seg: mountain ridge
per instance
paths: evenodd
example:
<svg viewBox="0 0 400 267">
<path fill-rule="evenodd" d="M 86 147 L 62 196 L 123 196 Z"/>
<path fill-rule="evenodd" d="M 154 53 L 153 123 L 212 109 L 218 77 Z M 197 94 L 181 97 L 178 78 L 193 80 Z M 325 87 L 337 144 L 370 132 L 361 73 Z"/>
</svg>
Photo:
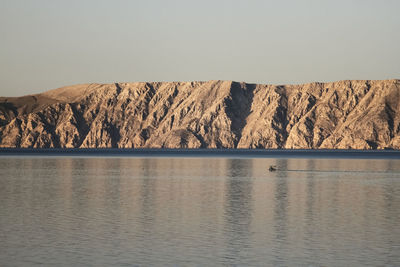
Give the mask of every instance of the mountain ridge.
<svg viewBox="0 0 400 267">
<path fill-rule="evenodd" d="M 32 147 L 91 148 L 108 147 L 131 148 L 282 148 L 293 149 L 297 148 L 312 149 L 400 149 L 400 82 L 397 78 L 389 80 L 348 80 L 324 83 L 316 82 L 297 85 L 270 85 L 218 80 L 191 82 L 148 82 L 97 84 L 83 84 L 63 87 L 38 94 L 19 97 L 0 97 L 0 147 Z"/>
</svg>

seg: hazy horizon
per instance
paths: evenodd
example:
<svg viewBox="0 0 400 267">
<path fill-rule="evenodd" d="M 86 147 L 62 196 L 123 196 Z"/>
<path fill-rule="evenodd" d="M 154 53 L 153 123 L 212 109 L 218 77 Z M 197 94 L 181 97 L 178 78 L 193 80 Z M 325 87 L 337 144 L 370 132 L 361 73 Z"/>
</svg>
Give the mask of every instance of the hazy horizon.
<svg viewBox="0 0 400 267">
<path fill-rule="evenodd" d="M 230 80 L 266 84 L 298 84 L 312 82 L 331 82 L 341 80 L 379 80 L 400 78 L 400 55 L 398 51 L 400 19 L 396 12 L 400 7 L 400 1 L 364 1 L 360 0 L 344 1 L 247 1 L 185 1 L 181 0 L 165 1 L 108 1 L 104 0 L 70 1 L 33 0 L 21 1 L 1 0 L 0 17 L 2 42 L 0 70 L 0 96 L 18 96 L 42 92 L 64 86 L 87 83 Z"/>
</svg>

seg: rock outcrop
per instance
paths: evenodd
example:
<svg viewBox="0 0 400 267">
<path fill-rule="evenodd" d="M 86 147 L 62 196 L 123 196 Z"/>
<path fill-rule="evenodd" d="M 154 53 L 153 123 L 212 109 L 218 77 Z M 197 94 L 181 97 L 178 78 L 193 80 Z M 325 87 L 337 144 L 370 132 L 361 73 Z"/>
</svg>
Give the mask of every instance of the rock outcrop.
<svg viewBox="0 0 400 267">
<path fill-rule="evenodd" d="M 250 84 L 227 81 L 88 84 L 61 88 L 40 94 L 21 97 L 0 97 L 0 147 L 21 147 L 102 148 L 107 147 L 132 148 L 229 148 L 346 149 L 400 149 L 400 80 L 385 80 L 383 81 L 343 81 L 328 83 L 313 83 L 301 85 L 272 85 Z"/>
</svg>

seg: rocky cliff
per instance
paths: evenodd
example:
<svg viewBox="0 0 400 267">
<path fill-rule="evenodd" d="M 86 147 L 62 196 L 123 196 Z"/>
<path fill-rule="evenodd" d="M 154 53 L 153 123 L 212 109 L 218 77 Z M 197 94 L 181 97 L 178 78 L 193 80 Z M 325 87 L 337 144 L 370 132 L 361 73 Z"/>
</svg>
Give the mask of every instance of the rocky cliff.
<svg viewBox="0 0 400 267">
<path fill-rule="evenodd" d="M 250 84 L 226 81 L 93 84 L 79 85 L 61 88 L 40 94 L 20 97 L 0 97 L 0 147 L 25 147 L 98 148 L 109 147 L 132 148 L 297 148 L 383 149 L 387 148 L 400 149 L 400 80 L 386 80 L 384 81 L 343 81 L 328 83 L 313 83 L 301 85 L 272 85 Z"/>
</svg>

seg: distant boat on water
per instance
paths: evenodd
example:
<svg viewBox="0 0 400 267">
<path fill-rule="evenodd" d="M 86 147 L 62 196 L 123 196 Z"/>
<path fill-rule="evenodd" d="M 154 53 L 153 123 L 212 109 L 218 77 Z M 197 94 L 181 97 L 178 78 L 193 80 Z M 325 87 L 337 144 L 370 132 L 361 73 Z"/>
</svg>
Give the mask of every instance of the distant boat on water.
<svg viewBox="0 0 400 267">
<path fill-rule="evenodd" d="M 276 166 L 272 165 L 270 165 L 269 170 L 271 172 L 276 171 L 277 170 Z"/>
</svg>

